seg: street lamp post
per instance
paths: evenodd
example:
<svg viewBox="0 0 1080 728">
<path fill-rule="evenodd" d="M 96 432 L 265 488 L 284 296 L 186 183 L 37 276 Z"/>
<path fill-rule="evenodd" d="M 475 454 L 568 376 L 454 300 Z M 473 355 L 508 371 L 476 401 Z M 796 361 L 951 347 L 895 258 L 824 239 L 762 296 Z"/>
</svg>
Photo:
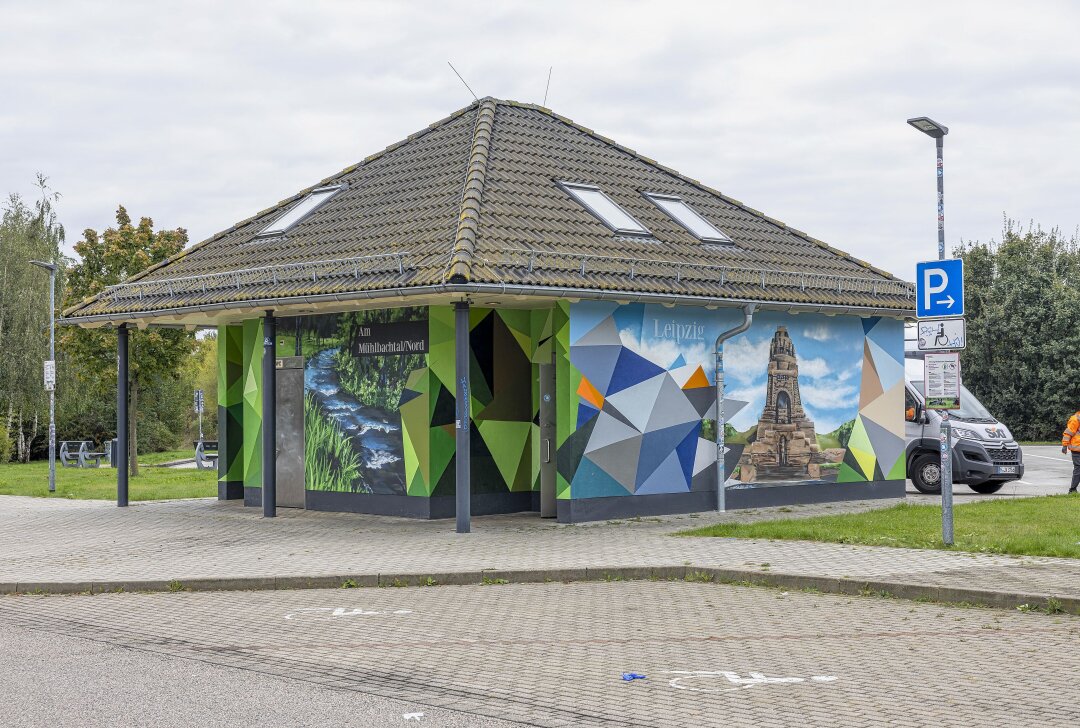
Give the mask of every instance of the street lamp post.
<svg viewBox="0 0 1080 728">
<path fill-rule="evenodd" d="M 55 370 L 55 281 L 58 265 L 41 261 L 30 261 L 31 264 L 48 271 L 50 275 L 50 297 L 49 301 L 50 321 L 50 359 Z M 49 445 L 49 492 L 55 492 L 56 479 L 55 456 L 55 383 L 49 388 L 50 406 Z"/>
<path fill-rule="evenodd" d="M 942 423 L 941 428 L 941 463 L 942 523 L 943 542 L 947 545 L 952 545 L 954 541 L 953 514 L 953 492 L 951 457 L 951 431 L 948 410 L 941 410 Z M 943 175 L 943 138 L 949 131 L 947 127 L 927 117 L 916 117 L 906 121 L 913 127 L 935 139 L 936 151 L 937 203 L 938 260 L 945 260 Z"/>
</svg>

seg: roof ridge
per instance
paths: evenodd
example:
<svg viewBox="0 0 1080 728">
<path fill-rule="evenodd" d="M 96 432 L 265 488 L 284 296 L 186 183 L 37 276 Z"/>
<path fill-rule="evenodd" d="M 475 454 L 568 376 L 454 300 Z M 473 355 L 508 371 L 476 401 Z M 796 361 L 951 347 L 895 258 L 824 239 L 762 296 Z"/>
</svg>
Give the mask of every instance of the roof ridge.
<svg viewBox="0 0 1080 728">
<path fill-rule="evenodd" d="M 816 238 L 801 230 L 791 227 L 779 219 L 773 218 L 754 208 L 672 168 L 658 162 L 589 128 L 538 104 L 498 99 L 496 103 L 508 106 L 533 110 L 551 117 L 599 141 L 617 149 L 655 168 L 734 205 L 760 219 L 805 240 L 842 258 L 850 261 L 889 280 L 903 281 L 903 279 Z"/>
<path fill-rule="evenodd" d="M 417 139 L 457 119 L 482 103 L 475 101 L 420 130 L 398 141 L 386 146 L 383 150 L 364 157 L 361 161 L 349 165 L 339 171 L 256 213 L 192 245 L 122 281 L 121 283 L 134 283 L 248 224 L 259 217 L 281 209 L 314 190 L 375 161 Z M 114 286 L 108 286 L 61 311 L 61 317 L 67 317 L 97 301 Z"/>
<path fill-rule="evenodd" d="M 497 100 L 485 96 L 479 103 L 471 150 L 463 189 L 458 222 L 450 261 L 445 279 L 453 283 L 465 283 L 471 279 L 471 269 L 475 251 L 476 236 L 485 182 Z"/>
</svg>

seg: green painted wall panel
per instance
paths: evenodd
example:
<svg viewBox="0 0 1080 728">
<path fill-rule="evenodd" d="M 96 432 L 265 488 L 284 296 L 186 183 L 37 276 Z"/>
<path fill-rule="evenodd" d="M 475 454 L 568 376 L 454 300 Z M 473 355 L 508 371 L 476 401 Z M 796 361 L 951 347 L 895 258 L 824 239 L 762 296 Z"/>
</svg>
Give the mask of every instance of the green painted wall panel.
<svg viewBox="0 0 1080 728">
<path fill-rule="evenodd" d="M 263 323 L 261 319 L 246 320 L 242 326 L 242 357 L 244 374 L 242 388 L 243 410 L 243 480 L 245 487 L 262 487 L 262 396 L 261 392 L 263 343 Z"/>
</svg>

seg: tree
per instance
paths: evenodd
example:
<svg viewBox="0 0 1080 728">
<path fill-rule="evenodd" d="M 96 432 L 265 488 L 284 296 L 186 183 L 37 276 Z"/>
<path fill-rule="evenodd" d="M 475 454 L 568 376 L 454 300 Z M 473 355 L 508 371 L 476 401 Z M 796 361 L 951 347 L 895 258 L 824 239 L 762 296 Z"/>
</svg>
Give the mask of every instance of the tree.
<svg viewBox="0 0 1080 728">
<path fill-rule="evenodd" d="M 1034 224 L 1024 228 L 1006 219 L 1001 242 L 965 242 L 954 253 L 965 260 L 965 292 L 968 323 L 968 346 L 961 354 L 963 382 L 994 414 L 1006 423 L 1018 440 L 1056 440 L 1068 416 L 1080 408 L 1080 380 L 1076 376 L 1080 342 L 1080 327 L 1075 326 L 1080 305 L 1080 240 L 1076 234 L 1068 240 L 1056 229 L 1046 231 Z"/>
<path fill-rule="evenodd" d="M 122 204 L 116 212 L 116 227 L 106 229 L 100 236 L 92 229 L 86 229 L 74 249 L 81 259 L 71 267 L 68 275 L 67 300 L 72 303 L 117 284 L 182 250 L 188 239 L 185 229 L 154 231 L 152 218 L 144 217 L 135 226 Z M 130 419 L 129 448 L 131 475 L 139 475 L 137 457 L 138 449 L 139 396 L 144 385 L 156 386 L 176 382 L 194 346 L 194 334 L 182 330 L 151 328 L 131 331 L 129 345 L 130 409 L 134 414 Z M 114 332 L 71 327 L 65 330 L 61 342 L 64 349 L 80 362 L 83 377 L 97 376 L 107 383 L 116 385 L 116 336 Z"/>
<path fill-rule="evenodd" d="M 49 293 L 47 273 L 29 264 L 30 259 L 64 264 L 60 249 L 64 237 L 64 229 L 58 222 L 54 206 L 60 196 L 48 187 L 47 178 L 39 174 L 36 181 L 41 195 L 31 207 L 17 194 L 10 195 L 0 220 L 0 364 L 0 407 L 4 408 L 0 436 L 13 438 L 16 458 L 23 462 L 28 461 L 47 415 L 47 398 L 42 381 L 42 362 L 48 357 Z M 10 453 L 6 443 L 0 445 L 0 454 L 6 462 Z M 63 281 L 62 270 L 58 274 L 58 290 Z"/>
</svg>

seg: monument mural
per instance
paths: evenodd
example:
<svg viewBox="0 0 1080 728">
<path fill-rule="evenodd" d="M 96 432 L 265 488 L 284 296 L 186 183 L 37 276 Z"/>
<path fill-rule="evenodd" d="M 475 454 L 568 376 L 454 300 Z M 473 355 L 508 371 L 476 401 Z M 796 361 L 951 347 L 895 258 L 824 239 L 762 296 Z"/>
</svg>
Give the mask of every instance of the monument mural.
<svg viewBox="0 0 1080 728">
<path fill-rule="evenodd" d="M 901 322 L 890 319 L 760 311 L 749 330 L 725 343 L 725 457 L 728 487 L 743 488 L 783 485 L 903 479 L 903 359 Z M 688 492 L 715 489 L 715 385 L 713 347 L 717 334 L 742 320 L 735 309 L 708 310 L 645 304 L 620 305 L 583 301 L 570 307 L 570 361 L 578 377 L 577 430 L 567 441 L 560 469 L 571 484 L 572 498 Z"/>
<path fill-rule="evenodd" d="M 778 326 L 771 342 L 768 368 L 766 402 L 758 422 L 753 442 L 744 450 L 740 462 L 740 480 L 747 482 L 762 480 L 797 480 L 820 479 L 821 465 L 825 459 L 818 442 L 813 421 L 807 416 L 802 403 L 799 384 L 799 368 L 794 345 L 785 326 Z"/>
</svg>

